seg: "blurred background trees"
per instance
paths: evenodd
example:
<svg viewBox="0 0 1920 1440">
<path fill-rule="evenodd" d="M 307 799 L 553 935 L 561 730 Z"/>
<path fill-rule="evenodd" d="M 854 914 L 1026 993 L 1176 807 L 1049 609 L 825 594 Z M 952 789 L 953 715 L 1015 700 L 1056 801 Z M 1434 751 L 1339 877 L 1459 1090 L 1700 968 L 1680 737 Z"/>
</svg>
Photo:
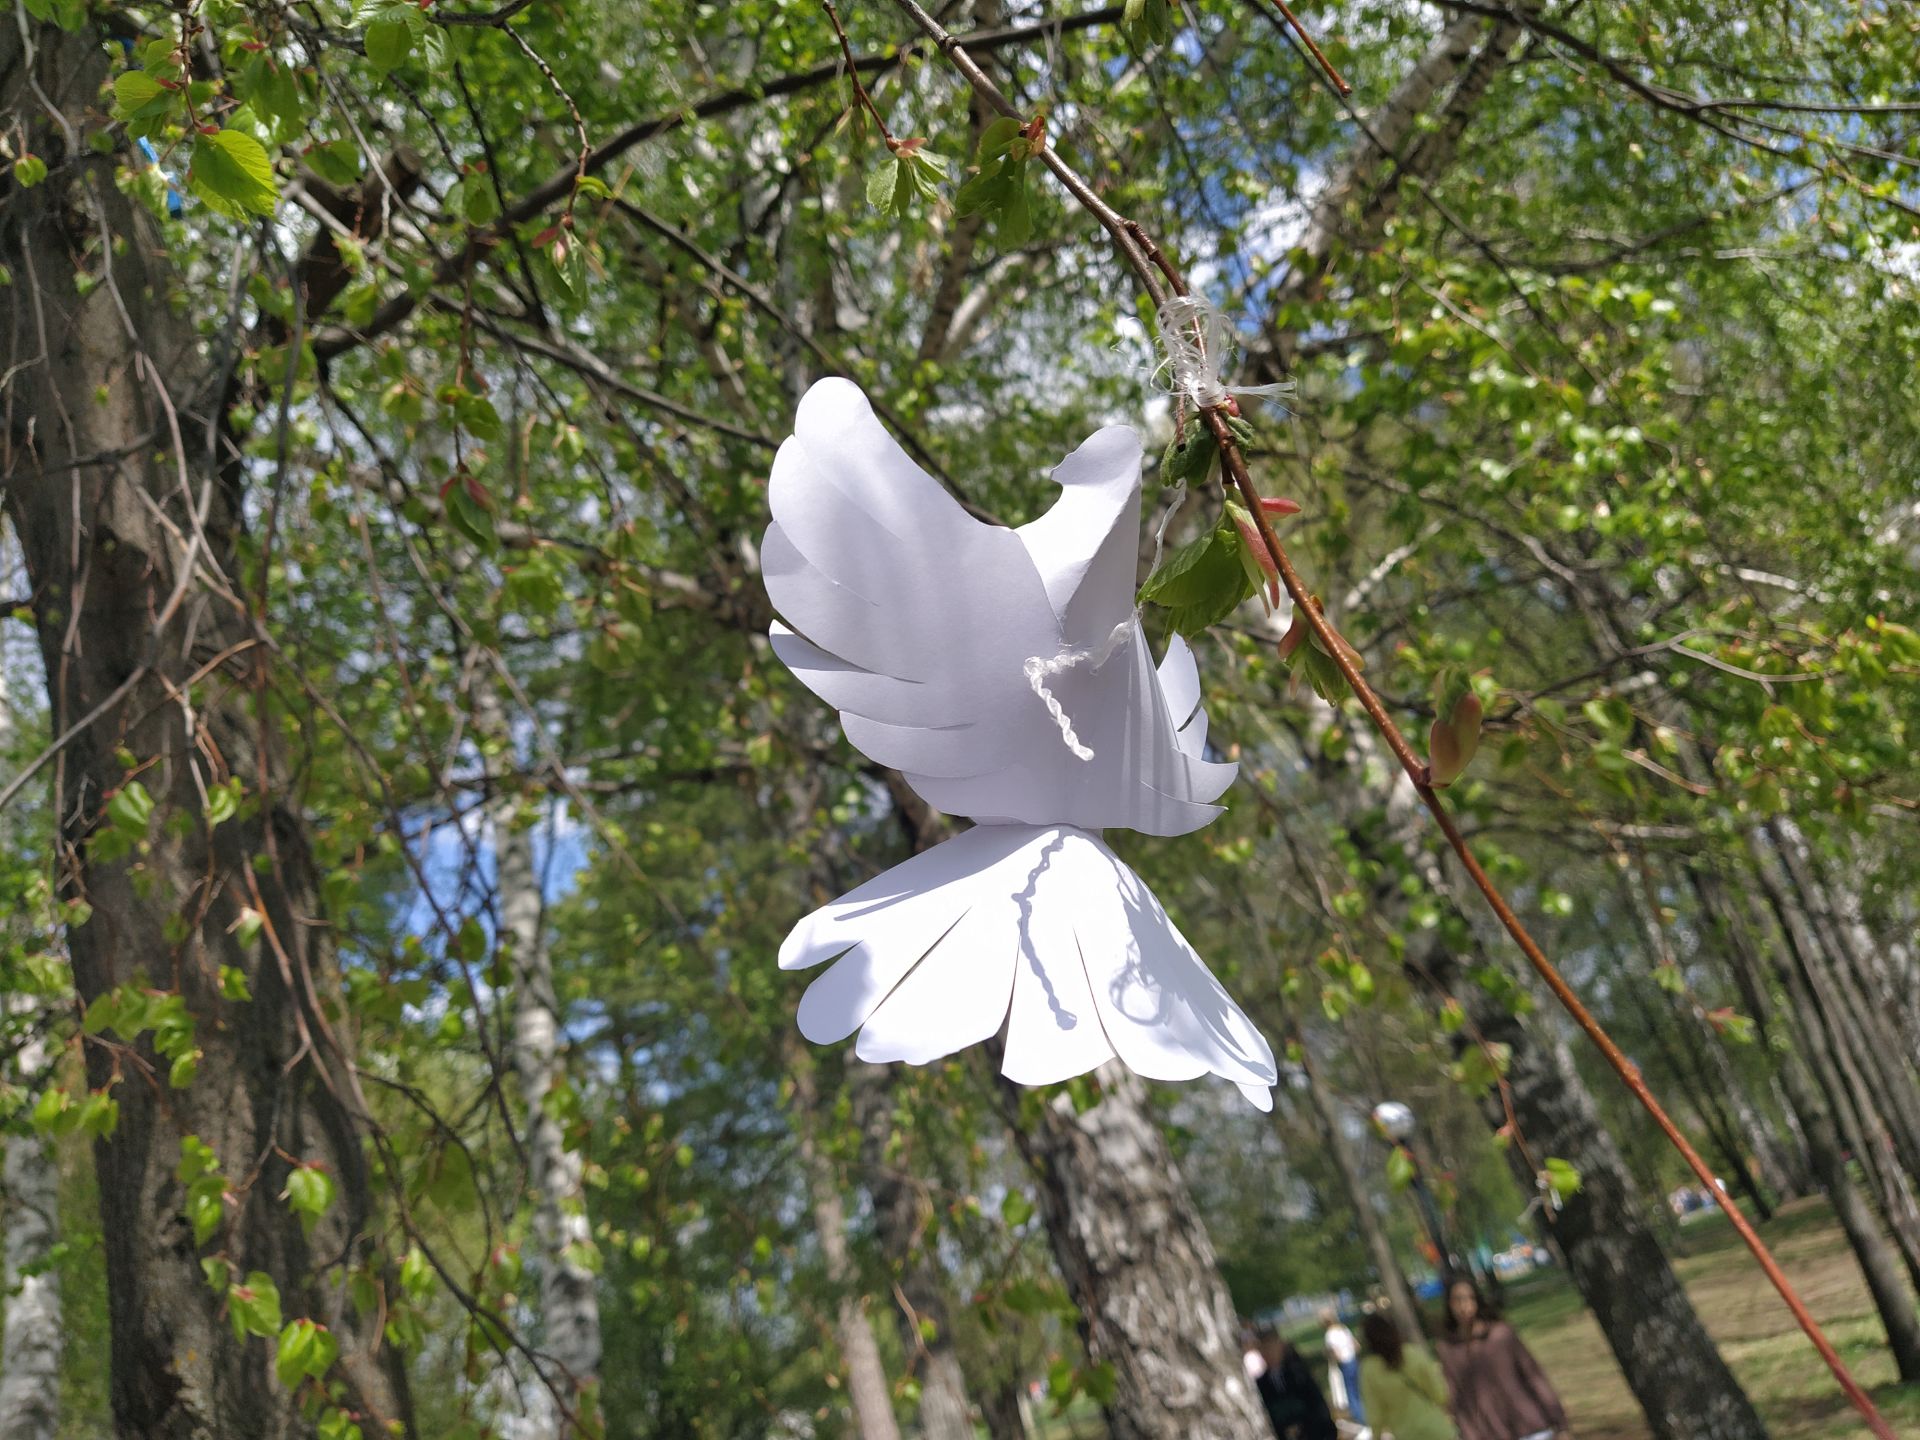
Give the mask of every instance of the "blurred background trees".
<svg viewBox="0 0 1920 1440">
<path fill-rule="evenodd" d="M 1143 306 L 1089 221 L 1033 168 L 989 213 L 955 208 L 988 117 L 893 5 L 840 7 L 859 72 L 892 131 L 945 161 L 902 188 L 873 181 L 897 161 L 853 107 L 832 23 L 812 0 L 557 6 L 28 4 L 4 41 L 8 620 L 1 626 L 7 1267 L 0 1434 L 432 1436 L 1162 1435 L 1249 1424 L 1233 1319 L 1340 1292 L 1409 1307 L 1438 1260 L 1405 1184 L 1416 1160 L 1459 1258 L 1485 1269 L 1524 1236 L 1557 1255 L 1644 1411 L 1575 1413 L 1581 1434 L 1846 1434 L 1817 1365 L 1701 1277 L 1713 1245 L 1666 1207 L 1683 1173 L 1484 924 L 1355 712 L 1293 684 L 1274 647 L 1288 620 L 1245 605 L 1199 646 L 1216 748 L 1243 765 L 1228 817 L 1196 837 L 1123 846 L 1286 1057 L 1272 1118 L 1214 1086 L 1164 1092 L 1103 1074 L 1043 1094 L 1009 1094 L 981 1058 L 882 1073 L 799 1043 L 776 945 L 798 915 L 925 842 L 938 822 L 856 754 L 768 654 L 756 552 L 770 457 L 807 382 L 852 375 L 919 459 L 982 511 L 1018 524 L 1050 502 L 1046 466 L 1091 427 L 1118 418 L 1147 432 L 1150 504 L 1173 423 Z M 1169 246 L 1242 332 L 1245 379 L 1297 378 L 1297 398 L 1254 414 L 1262 484 L 1303 504 L 1288 543 L 1406 727 L 1468 676 L 1488 715 L 1480 756 L 1449 793 L 1481 854 L 1746 1207 L 1774 1221 L 1847 1353 L 1897 1414 L 1920 1415 L 1920 1203 L 1920 783 L 1909 755 L 1920 692 L 1918 21 L 1897 6 L 1340 2 L 1308 18 L 1355 94 L 1333 95 L 1266 2 L 1076 6 L 960 0 L 940 17 L 1063 155 Z M 1389 1097 L 1420 1117 L 1404 1156 L 1365 1121 Z M 1199 486 L 1171 522 L 1175 542 L 1213 520 Z"/>
</svg>

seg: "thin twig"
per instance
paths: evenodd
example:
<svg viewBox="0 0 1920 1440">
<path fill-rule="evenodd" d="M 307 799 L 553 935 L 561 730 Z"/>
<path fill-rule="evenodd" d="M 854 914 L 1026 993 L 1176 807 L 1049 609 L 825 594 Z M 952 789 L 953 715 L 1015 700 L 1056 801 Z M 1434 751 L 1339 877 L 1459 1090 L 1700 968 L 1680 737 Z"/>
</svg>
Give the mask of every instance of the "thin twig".
<svg viewBox="0 0 1920 1440">
<path fill-rule="evenodd" d="M 822 7 L 830 21 L 845 62 L 847 75 L 858 104 L 872 119 L 889 151 L 897 152 L 901 146 L 889 129 L 879 109 L 860 78 L 859 67 L 850 41 L 837 10 L 832 0 L 821 0 Z"/>
<path fill-rule="evenodd" d="M 1301 21 L 1283 0 L 1271 0 L 1308 49 L 1330 80 L 1343 96 L 1352 94 L 1352 88 L 1331 63 Z"/>
</svg>

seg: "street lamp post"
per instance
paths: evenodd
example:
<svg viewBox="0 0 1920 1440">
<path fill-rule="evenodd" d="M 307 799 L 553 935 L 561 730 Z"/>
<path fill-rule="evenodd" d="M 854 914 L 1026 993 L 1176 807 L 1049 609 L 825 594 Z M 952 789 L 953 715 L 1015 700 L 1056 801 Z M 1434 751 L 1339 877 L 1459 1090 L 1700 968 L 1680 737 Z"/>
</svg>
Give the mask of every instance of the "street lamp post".
<svg viewBox="0 0 1920 1440">
<path fill-rule="evenodd" d="M 1448 1243 L 1435 1201 L 1417 1156 L 1410 1143 L 1416 1129 L 1416 1118 L 1411 1108 L 1401 1102 L 1388 1100 L 1377 1105 L 1372 1112 L 1372 1119 L 1378 1133 L 1396 1149 L 1404 1153 L 1411 1167 L 1410 1182 L 1427 1236 L 1437 1256 L 1443 1286 L 1449 1286 L 1461 1269 Z"/>
</svg>

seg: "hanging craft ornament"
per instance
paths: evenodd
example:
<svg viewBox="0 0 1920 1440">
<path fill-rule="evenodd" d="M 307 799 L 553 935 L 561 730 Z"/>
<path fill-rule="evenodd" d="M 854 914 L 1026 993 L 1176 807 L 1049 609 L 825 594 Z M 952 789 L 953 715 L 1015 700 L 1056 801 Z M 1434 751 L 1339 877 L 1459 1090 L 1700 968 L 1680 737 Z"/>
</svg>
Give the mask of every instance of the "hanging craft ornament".
<svg viewBox="0 0 1920 1440">
<path fill-rule="evenodd" d="M 1022 1085 L 1061 1082 L 1117 1057 L 1144 1077 L 1172 1082 L 1216 1073 L 1265 1111 L 1277 1074 L 1271 1047 L 1194 952 L 1148 887 L 1100 838 L 1108 827 L 1179 836 L 1211 823 L 1238 767 L 1204 759 L 1207 724 L 1193 652 L 1176 636 L 1156 668 L 1134 609 L 1142 452 L 1139 434 L 1124 425 L 1101 429 L 1053 471 L 1063 493 L 1046 515 L 1016 530 L 977 521 L 904 453 L 851 382 L 828 378 L 809 390 L 773 465 L 762 567 L 776 620 L 770 643 L 800 681 L 838 711 L 849 742 L 872 761 L 897 770 L 930 807 L 976 824 L 805 917 L 779 950 L 783 970 L 833 963 L 801 997 L 798 1026 L 813 1043 L 835 1043 L 859 1031 L 854 1053 L 866 1061 L 928 1063 L 1005 1031 L 1003 1074 Z"/>
</svg>

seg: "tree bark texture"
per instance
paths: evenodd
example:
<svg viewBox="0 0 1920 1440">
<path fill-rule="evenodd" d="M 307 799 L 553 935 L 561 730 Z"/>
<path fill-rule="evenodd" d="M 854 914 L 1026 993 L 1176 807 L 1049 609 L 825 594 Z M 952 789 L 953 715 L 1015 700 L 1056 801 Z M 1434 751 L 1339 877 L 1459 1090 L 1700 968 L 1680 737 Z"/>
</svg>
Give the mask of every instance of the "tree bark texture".
<svg viewBox="0 0 1920 1440">
<path fill-rule="evenodd" d="M 1645 1219 L 1649 1200 L 1639 1193 L 1564 1045 L 1541 1025 L 1511 1015 L 1478 985 L 1467 980 L 1454 989 L 1482 1037 L 1512 1047 L 1507 1083 L 1527 1152 L 1537 1163 L 1549 1155 L 1565 1159 L 1580 1172 L 1581 1185 L 1556 1213 L 1547 1207 L 1544 1215 L 1584 1299 L 1598 1322 L 1656 1440 L 1758 1440 L 1767 1432 L 1704 1327 Z M 1522 1186 L 1532 1189 L 1536 1181 L 1517 1143 L 1507 1151 Z M 1507 1116 L 1496 1098 L 1485 1106 L 1493 1123 L 1504 1124 Z"/>
<path fill-rule="evenodd" d="M 515 984 L 512 1060 L 526 1115 L 525 1149 L 536 1255 L 540 1348 L 562 1393 L 575 1398 L 597 1382 L 602 1353 L 597 1284 L 581 1154 L 569 1147 L 548 1098 L 562 1071 L 560 1044 L 562 1021 L 550 954 L 542 928 L 544 905 L 530 831 L 520 820 L 512 798 L 502 798 L 492 808 L 499 920 L 510 945 Z"/>
<path fill-rule="evenodd" d="M 1813 1180 L 1825 1192 L 1844 1231 L 1881 1318 L 1900 1374 L 1909 1380 L 1920 1363 L 1920 1322 L 1911 1293 L 1902 1277 L 1903 1257 L 1897 1229 L 1891 1238 L 1883 1230 L 1874 1206 L 1855 1183 L 1846 1158 L 1853 1144 L 1828 1094 L 1829 1086 L 1819 1081 L 1801 1049 L 1782 1052 L 1774 1076 L 1802 1141 Z M 1766 964 L 1718 875 L 1698 867 L 1691 873 L 1695 889 L 1714 924 L 1745 1004 L 1762 1039 L 1772 1045 L 1782 1027 L 1767 983 Z M 1808 1017 L 1799 1015 L 1802 1028 Z"/>
<path fill-rule="evenodd" d="M 59 1234 L 57 1167 L 48 1141 L 37 1133 L 23 1132 L 7 1137 L 0 1201 L 4 1201 L 4 1331 L 0 1333 L 0 1436 L 7 1440 L 56 1440 L 60 1415 L 60 1365 L 64 1341 L 58 1267 L 49 1266 Z M 14 1064 L 22 1083 L 33 1089 L 45 1081 L 49 1069 L 44 1042 L 36 1036 L 21 1047 Z"/>
<path fill-rule="evenodd" d="M 1434 953 L 1425 966 L 1465 1009 L 1471 1025 L 1461 1038 L 1509 1047 L 1505 1092 L 1518 1131 L 1506 1153 L 1524 1191 L 1537 1191 L 1536 1167 L 1548 1157 L 1562 1158 L 1578 1170 L 1582 1183 L 1558 1211 L 1543 1205 L 1543 1219 L 1580 1292 L 1599 1324 L 1655 1440 L 1762 1440 L 1767 1431 L 1700 1320 L 1655 1236 L 1647 1198 L 1640 1193 L 1568 1051 L 1544 1017 L 1516 1014 L 1450 956 Z M 1351 762 L 1357 773 L 1387 776 L 1386 829 L 1416 875 L 1463 916 L 1476 940 L 1478 962 L 1507 970 L 1523 987 L 1527 982 L 1502 955 L 1502 941 L 1492 935 L 1476 896 L 1464 896 L 1421 841 L 1422 814 L 1413 790 L 1370 730 L 1355 726 Z M 1506 1126 L 1510 1118 L 1497 1090 L 1483 1104 L 1492 1127 Z M 1355 841 L 1370 851 L 1379 845 L 1371 832 L 1355 831 Z"/>
<path fill-rule="evenodd" d="M 1912 1292 L 1908 1289 L 1897 1253 L 1883 1235 L 1876 1214 L 1851 1179 L 1838 1131 L 1796 1056 L 1783 1055 L 1780 1076 L 1786 1095 L 1800 1114 L 1812 1165 L 1848 1240 L 1879 1315 L 1901 1380 L 1910 1383 L 1920 1379 L 1920 1318 Z"/>
<path fill-rule="evenodd" d="M 237 1279 L 258 1270 L 275 1280 L 285 1316 L 325 1323 L 342 1350 L 334 1374 L 368 1434 L 411 1419 L 403 1374 L 376 1318 L 349 1301 L 349 1274 L 378 1290 L 384 1273 L 367 1229 L 370 1190 L 348 1038 L 326 1014 L 338 982 L 303 818 L 286 803 L 261 677 L 271 645 L 232 586 L 242 514 L 238 472 L 223 468 L 225 375 L 173 303 L 177 281 L 158 242 L 113 185 L 113 160 L 87 147 L 106 61 L 97 32 L 65 33 L 25 18 L 0 28 L 0 95 L 26 146 L 49 160 L 48 178 L 33 189 L 10 188 L 0 219 L 0 260 L 7 268 L 5 501 L 25 556 L 55 735 L 65 741 L 51 768 L 60 834 L 59 898 L 91 908 L 74 911 L 67 937 L 76 991 L 84 1004 L 130 981 L 180 994 L 201 1052 L 192 1083 L 173 1089 L 149 1042 L 91 1037 L 86 1050 L 88 1083 L 118 1101 L 118 1126 L 96 1145 L 112 1339 L 111 1396 L 117 1430 L 128 1440 L 279 1440 L 312 1434 L 313 1422 L 275 1375 L 272 1339 L 233 1340 L 225 1295 L 202 1275 L 202 1255 L 223 1254 Z M 182 1213 L 181 1140 L 191 1134 L 212 1148 L 234 1194 L 217 1237 L 198 1247 Z M 108 799 L 136 777 L 156 803 L 141 849 L 110 860 L 91 851 Z M 291 1159 L 328 1170 L 339 1197 L 308 1235 L 283 1199 Z M 215 828 L 206 817 L 205 787 L 237 777 L 254 803 Z M 222 997 L 221 966 L 246 978 L 250 1002 Z"/>
<path fill-rule="evenodd" d="M 849 1222 L 840 1182 L 832 1159 L 821 1147 L 817 1133 L 821 1103 L 815 1072 L 794 1031 L 787 1038 L 794 1084 L 793 1111 L 796 1135 L 817 1237 L 828 1280 L 837 1293 L 835 1327 L 846 1372 L 849 1397 L 859 1440 L 902 1440 L 892 1402 L 892 1392 L 863 1294 L 849 1239 Z"/>
<path fill-rule="evenodd" d="M 1767 909 L 1761 915 L 1763 933 L 1770 918 L 1785 943 L 1772 947 L 1775 971 L 1786 993 L 1808 1065 L 1824 1093 L 1842 1136 L 1869 1182 L 1869 1191 L 1891 1232 L 1911 1279 L 1920 1288 L 1920 1202 L 1914 1191 L 1914 1172 L 1905 1168 L 1880 1097 L 1834 994 L 1817 935 L 1774 851 L 1759 837 L 1750 837 L 1749 851 Z"/>
<path fill-rule="evenodd" d="M 1031 1167 L 1053 1250 L 1070 1292 L 1080 1306 L 1089 1358 L 1113 1367 L 1116 1394 L 1106 1416 L 1113 1440 L 1266 1440 L 1272 1431 L 1243 1367 L 1234 1310 L 1217 1270 L 1212 1247 L 1163 1134 L 1147 1107 L 1144 1086 L 1133 1073 L 1111 1061 L 1097 1072 L 1102 1099 L 1081 1115 L 1063 1095 L 1043 1106 L 1038 1124 L 1014 1127 L 1017 1144 Z"/>
<path fill-rule="evenodd" d="M 63 1345 L 60 1275 L 52 1261 L 59 1238 L 58 1169 L 50 1142 L 36 1131 L 24 1128 L 6 1139 L 4 1165 L 0 1167 L 0 1224 L 4 1225 L 3 1260 L 0 1264 L 0 1306 L 6 1314 L 0 1332 L 0 1440 L 55 1440 L 60 1420 L 60 1367 Z M 45 1037 L 36 1030 L 26 1036 L 11 1060 L 12 1077 L 29 1096 L 37 1094 L 50 1078 L 52 1065 Z M 0 752 L 12 747 L 14 706 L 8 693 L 13 677 L 6 673 L 4 655 L 0 655 Z M 53 1007 L 29 994 L 10 996 L 8 1005 L 24 1023 L 36 1023 Z"/>
<path fill-rule="evenodd" d="M 975 1432 L 965 1376 L 950 1332 L 948 1294 L 937 1258 L 929 1250 L 922 1221 L 921 1192 L 887 1150 L 893 1127 L 892 1070 L 862 1063 L 851 1076 L 855 1120 L 861 1132 L 861 1157 L 865 1186 L 872 1201 L 881 1251 L 898 1294 L 895 1312 L 903 1348 L 920 1387 L 917 1423 L 923 1440 L 974 1440 Z"/>
</svg>

